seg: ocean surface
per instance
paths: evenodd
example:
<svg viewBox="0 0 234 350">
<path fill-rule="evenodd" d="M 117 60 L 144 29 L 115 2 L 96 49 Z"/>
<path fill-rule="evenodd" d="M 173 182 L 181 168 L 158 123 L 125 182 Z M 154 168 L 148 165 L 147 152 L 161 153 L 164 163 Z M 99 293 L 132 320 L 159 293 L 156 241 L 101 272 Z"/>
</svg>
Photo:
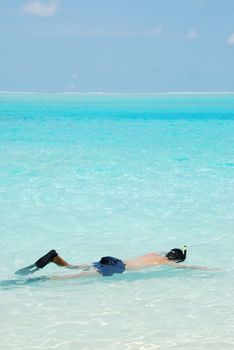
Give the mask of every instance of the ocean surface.
<svg viewBox="0 0 234 350">
<path fill-rule="evenodd" d="M 234 116 L 234 94 L 19 94 L 0 93 L 0 343 L 3 350 L 32 350 L 47 349 L 70 350 L 168 350 L 172 349 L 197 350 L 230 350 L 234 348 Z M 52 264 L 28 277 L 17 277 L 13 271 L 33 263 L 51 249 L 56 249 L 62 257 L 72 263 L 85 263 L 98 260 L 105 255 L 111 255 L 124 259 L 154 251 L 163 253 L 175 247 L 179 248 L 187 243 L 188 249 L 186 264 L 210 267 L 208 271 L 170 268 L 153 268 L 106 277 L 99 276 L 80 279 L 54 280 L 40 279 L 41 276 L 60 276 L 75 273 Z"/>
</svg>

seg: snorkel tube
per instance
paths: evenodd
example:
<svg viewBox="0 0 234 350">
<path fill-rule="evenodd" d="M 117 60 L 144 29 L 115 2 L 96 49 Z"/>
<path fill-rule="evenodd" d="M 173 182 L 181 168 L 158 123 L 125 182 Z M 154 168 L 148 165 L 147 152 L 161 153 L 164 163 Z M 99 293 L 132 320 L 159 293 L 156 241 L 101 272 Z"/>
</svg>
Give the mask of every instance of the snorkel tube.
<svg viewBox="0 0 234 350">
<path fill-rule="evenodd" d="M 187 247 L 185 244 L 183 247 L 183 253 L 184 259 L 183 262 L 186 258 L 187 254 Z"/>
</svg>

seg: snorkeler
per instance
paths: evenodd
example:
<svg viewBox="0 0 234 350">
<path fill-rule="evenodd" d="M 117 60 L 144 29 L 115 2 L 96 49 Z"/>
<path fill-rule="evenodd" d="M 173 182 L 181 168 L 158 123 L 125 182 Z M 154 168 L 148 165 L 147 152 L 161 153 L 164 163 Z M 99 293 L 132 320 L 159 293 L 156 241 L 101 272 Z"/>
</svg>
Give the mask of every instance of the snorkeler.
<svg viewBox="0 0 234 350">
<path fill-rule="evenodd" d="M 122 273 L 127 270 L 138 270 L 143 268 L 156 266 L 169 265 L 175 267 L 198 269 L 206 269 L 206 268 L 195 266 L 177 265 L 186 259 L 187 249 L 186 245 L 182 249 L 176 248 L 172 249 L 164 256 L 154 252 L 143 255 L 132 259 L 126 260 L 121 260 L 114 257 L 108 256 L 102 257 L 100 261 L 91 263 L 92 264 L 73 265 L 67 262 L 61 258 L 55 250 L 52 250 L 45 255 L 39 259 L 33 264 L 15 272 L 15 274 L 20 275 L 27 275 L 45 267 L 47 265 L 52 262 L 61 267 L 72 269 L 78 269 L 82 270 L 79 274 L 63 276 L 63 278 L 76 278 L 100 274 L 104 276 L 110 276 L 116 273 Z"/>
</svg>

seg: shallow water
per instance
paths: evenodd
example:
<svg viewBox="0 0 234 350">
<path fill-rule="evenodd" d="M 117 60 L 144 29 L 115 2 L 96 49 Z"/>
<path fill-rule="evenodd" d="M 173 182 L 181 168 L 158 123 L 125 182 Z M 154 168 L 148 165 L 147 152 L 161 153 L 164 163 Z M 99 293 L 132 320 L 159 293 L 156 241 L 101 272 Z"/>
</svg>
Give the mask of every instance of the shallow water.
<svg viewBox="0 0 234 350">
<path fill-rule="evenodd" d="M 0 276 L 0 338 L 3 349 L 131 349 L 171 349 L 179 347 L 183 349 L 232 349 L 234 344 L 233 276 L 234 178 L 234 95 L 85 95 L 39 94 L 0 94 L 0 195 L 1 253 Z M 122 274 L 104 278 L 100 277 L 70 280 L 40 280 L 40 276 L 62 275 L 72 273 L 51 265 L 27 278 L 17 278 L 13 271 L 32 263 L 49 250 L 55 248 L 66 259 L 73 263 L 95 261 L 103 255 L 112 255 L 124 259 L 152 251 L 164 252 L 174 247 L 181 247 L 185 242 L 188 246 L 187 264 L 220 268 L 216 271 L 201 271 L 160 268 Z"/>
</svg>

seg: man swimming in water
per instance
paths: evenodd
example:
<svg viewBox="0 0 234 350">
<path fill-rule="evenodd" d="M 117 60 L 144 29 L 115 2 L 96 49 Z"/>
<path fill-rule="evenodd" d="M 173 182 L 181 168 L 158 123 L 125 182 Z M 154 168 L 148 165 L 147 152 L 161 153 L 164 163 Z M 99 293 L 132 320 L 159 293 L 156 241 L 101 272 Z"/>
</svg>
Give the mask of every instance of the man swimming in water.
<svg viewBox="0 0 234 350">
<path fill-rule="evenodd" d="M 75 275 L 71 275 L 63 276 L 63 278 L 76 278 L 100 274 L 104 276 L 110 276 L 116 273 L 121 273 L 127 270 L 137 270 L 148 267 L 167 265 L 175 267 L 186 268 L 186 267 L 194 269 L 205 269 L 207 268 L 193 266 L 179 265 L 177 263 L 183 262 L 186 258 L 187 248 L 185 245 L 182 250 L 178 248 L 175 248 L 171 250 L 164 256 L 154 252 L 143 255 L 132 259 L 126 260 L 121 260 L 114 257 L 108 256 L 102 257 L 100 261 L 91 263 L 93 264 L 73 265 L 62 259 L 55 250 L 52 250 L 38 260 L 33 264 L 25 268 L 19 270 L 15 272 L 18 275 L 26 275 L 34 272 L 45 267 L 47 265 L 52 262 L 61 267 L 72 269 L 78 269 L 82 271 Z M 61 279 L 61 275 L 57 278 Z"/>
</svg>

